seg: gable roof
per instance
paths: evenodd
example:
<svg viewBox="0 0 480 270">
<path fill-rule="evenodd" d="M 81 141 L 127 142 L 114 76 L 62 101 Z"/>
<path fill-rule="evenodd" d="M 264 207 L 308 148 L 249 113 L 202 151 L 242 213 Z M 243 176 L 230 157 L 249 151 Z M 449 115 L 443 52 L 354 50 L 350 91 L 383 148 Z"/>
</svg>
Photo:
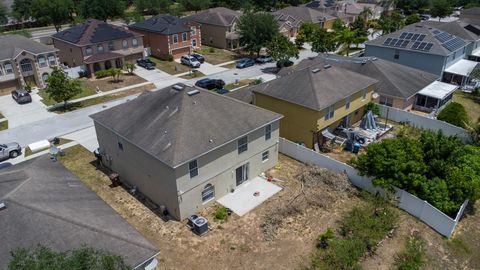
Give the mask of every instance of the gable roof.
<svg viewBox="0 0 480 270">
<path fill-rule="evenodd" d="M 334 7 L 336 4 L 336 0 L 314 0 L 302 5 L 303 6 L 310 8 L 324 9 L 327 8 Z"/>
<path fill-rule="evenodd" d="M 241 16 L 240 12 L 223 7 L 217 7 L 215 8 L 211 8 L 194 14 L 185 18 L 202 24 L 208 24 L 222 26 L 231 26 L 235 21 L 237 19 Z"/>
<path fill-rule="evenodd" d="M 442 35 L 442 31 L 424 22 L 417 23 L 406 26 L 404 28 L 386 35 L 382 36 L 370 41 L 366 42 L 366 46 L 371 45 L 394 49 L 418 52 L 418 53 L 422 53 L 446 56 L 450 55 L 452 52 L 446 44 L 445 42 L 441 42 L 439 38 L 437 38 L 439 34 Z M 447 32 L 446 40 L 458 40 L 458 44 L 460 44 L 454 51 L 464 47 L 466 43 L 463 39 Z M 408 43 L 405 47 L 386 45 L 387 39 L 394 40 L 394 39 L 399 40 L 400 39 Z M 413 48 L 417 42 L 421 43 L 432 44 L 428 51 L 416 49 Z M 411 33 L 415 36 L 422 36 L 422 40 L 407 40 L 403 38 L 404 33 Z"/>
<path fill-rule="evenodd" d="M 160 33 L 158 34 L 168 35 L 185 32 L 189 32 L 190 28 L 185 25 L 188 21 L 186 19 L 173 16 L 166 14 L 161 14 L 151 18 L 147 20 L 129 25 L 129 29 L 136 29 L 151 32 Z"/>
<path fill-rule="evenodd" d="M 65 251 L 79 248 L 85 245 L 93 248 L 106 250 L 122 256 L 129 265 L 136 267 L 158 254 L 158 250 L 151 244 L 113 209 L 108 205 L 59 162 L 52 162 L 47 154 L 32 160 L 0 170 L 0 201 L 5 202 L 7 207 L 0 211 L 0 238 L 3 242 L 0 246 L 0 269 L 6 269 L 11 258 L 10 251 L 16 248 L 23 247 L 27 248 L 41 244 L 58 251 Z"/>
<path fill-rule="evenodd" d="M 24 51 L 27 51 L 33 54 L 40 54 L 57 51 L 57 49 L 32 40 L 23 36 L 19 35 L 0 35 L 0 60 L 4 60 L 11 59 L 15 58 L 19 54 Z"/>
<path fill-rule="evenodd" d="M 478 27 L 469 23 L 465 22 L 461 20 L 455 20 L 457 21 L 446 22 L 430 21 L 426 21 L 425 23 L 440 30 L 444 31 L 448 33 L 459 37 L 465 40 L 471 41 L 475 41 L 480 39 L 480 27 Z"/>
<path fill-rule="evenodd" d="M 179 90 L 169 87 L 153 92 L 147 92 L 132 101 L 119 105 L 107 110 L 91 115 L 94 121 L 114 132 L 158 159 L 170 167 L 175 168 L 233 140 L 245 135 L 254 130 L 280 119 L 282 116 L 273 112 L 221 95 L 205 90 L 180 84 L 176 84 L 184 89 Z M 195 91 L 195 95 L 190 95 L 189 91 Z"/>
<path fill-rule="evenodd" d="M 388 96 L 406 99 L 411 97 L 416 94 L 422 89 L 438 79 L 438 75 L 432 74 L 427 72 L 389 61 L 372 57 L 359 57 L 355 58 L 329 54 L 319 54 L 319 56 L 314 58 L 304 60 L 292 68 L 297 69 L 301 69 L 310 66 L 323 66 L 328 64 L 334 66 L 340 67 L 378 80 L 376 87 L 377 92 Z M 280 75 L 289 73 L 288 69 L 280 72 Z"/>
<path fill-rule="evenodd" d="M 74 26 L 64 30 L 52 35 L 53 38 L 81 46 L 119 39 L 130 38 L 136 36 L 142 36 L 123 27 L 118 26 L 106 23 L 106 22 L 94 19 L 89 19 L 83 23 Z"/>
<path fill-rule="evenodd" d="M 322 110 L 353 94 L 358 92 L 378 82 L 377 80 L 368 77 L 342 68 L 333 66 L 328 68 L 308 67 L 293 71 L 277 79 L 258 85 L 252 87 L 254 92 L 256 92 L 289 102 L 318 111 Z"/>
<path fill-rule="evenodd" d="M 327 14 L 314 9 L 303 6 L 291 6 L 284 8 L 274 12 L 273 14 L 278 21 L 288 20 L 288 17 L 293 17 L 296 21 L 317 23 L 323 21 L 335 19 L 332 15 Z"/>
</svg>

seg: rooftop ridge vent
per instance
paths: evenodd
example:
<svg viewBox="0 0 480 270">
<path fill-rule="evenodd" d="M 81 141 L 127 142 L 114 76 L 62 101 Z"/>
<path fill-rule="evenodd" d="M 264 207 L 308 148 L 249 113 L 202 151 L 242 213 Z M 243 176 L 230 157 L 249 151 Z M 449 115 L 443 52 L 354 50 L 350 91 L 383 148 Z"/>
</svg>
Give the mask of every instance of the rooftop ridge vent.
<svg viewBox="0 0 480 270">
<path fill-rule="evenodd" d="M 195 90 L 188 91 L 187 94 L 188 96 L 192 96 L 197 94 L 201 92 L 200 91 L 195 89 Z"/>
<path fill-rule="evenodd" d="M 311 73 L 316 73 L 320 72 L 321 69 L 320 68 L 316 68 L 311 70 L 313 72 Z"/>
<path fill-rule="evenodd" d="M 333 67 L 329 64 L 327 64 L 323 66 L 325 68 L 323 69 L 327 69 Z"/>
<path fill-rule="evenodd" d="M 185 88 L 181 85 L 175 84 L 177 85 L 173 85 L 172 88 L 175 90 L 180 91 L 184 89 Z"/>
<path fill-rule="evenodd" d="M 1 201 L 0 202 L 0 210 L 6 209 L 6 205 L 5 202 Z"/>
</svg>

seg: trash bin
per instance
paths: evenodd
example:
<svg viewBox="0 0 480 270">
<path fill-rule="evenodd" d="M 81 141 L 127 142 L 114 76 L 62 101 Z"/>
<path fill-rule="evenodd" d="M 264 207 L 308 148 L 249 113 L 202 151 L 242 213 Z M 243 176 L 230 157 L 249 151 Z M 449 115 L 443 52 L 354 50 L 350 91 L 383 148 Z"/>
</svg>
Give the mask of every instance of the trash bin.
<svg viewBox="0 0 480 270">
<path fill-rule="evenodd" d="M 352 152 L 356 154 L 359 152 L 361 145 L 362 144 L 356 143 L 353 144 L 353 148 Z"/>
</svg>

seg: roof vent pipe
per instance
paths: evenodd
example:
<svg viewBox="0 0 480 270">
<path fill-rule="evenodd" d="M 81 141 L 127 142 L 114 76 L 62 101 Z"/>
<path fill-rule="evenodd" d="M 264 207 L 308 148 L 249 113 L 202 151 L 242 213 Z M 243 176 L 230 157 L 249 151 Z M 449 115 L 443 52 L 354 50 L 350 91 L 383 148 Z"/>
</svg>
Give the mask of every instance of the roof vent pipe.
<svg viewBox="0 0 480 270">
<path fill-rule="evenodd" d="M 0 202 L 0 210 L 2 210 L 6 209 L 6 205 L 5 202 L 1 201 Z"/>
<path fill-rule="evenodd" d="M 321 70 L 318 68 L 314 68 L 316 69 L 312 69 L 312 73 L 317 73 Z"/>
</svg>

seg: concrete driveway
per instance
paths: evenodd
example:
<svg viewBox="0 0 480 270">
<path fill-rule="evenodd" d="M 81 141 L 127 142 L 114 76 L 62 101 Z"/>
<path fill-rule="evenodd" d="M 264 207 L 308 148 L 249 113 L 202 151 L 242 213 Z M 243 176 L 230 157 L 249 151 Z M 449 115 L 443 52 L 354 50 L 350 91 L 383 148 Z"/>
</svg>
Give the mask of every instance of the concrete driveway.
<svg viewBox="0 0 480 270">
<path fill-rule="evenodd" d="M 208 63 L 209 62 L 205 62 L 201 64 L 200 68 L 196 69 L 199 71 L 204 74 L 208 76 L 209 75 L 225 71 L 229 70 L 226 68 L 221 67 Z M 174 61 L 181 64 L 180 59 L 175 59 Z"/>
<path fill-rule="evenodd" d="M 37 94 L 38 90 L 33 90 L 31 94 L 32 98 L 32 102 L 27 104 L 18 104 L 14 101 L 10 95 L 0 97 L 0 111 L 8 121 L 9 128 L 12 128 L 32 123 L 37 121 L 46 119 L 52 117 L 56 115 L 55 113 L 48 112 L 46 107 L 41 101 L 41 97 Z"/>
<path fill-rule="evenodd" d="M 158 69 L 151 70 L 147 70 L 141 67 L 137 66 L 137 67 L 134 72 L 137 76 L 141 77 L 146 80 L 153 83 L 158 88 L 163 88 L 176 83 L 185 81 L 185 79 L 179 78 L 173 75 L 171 75 L 165 72 Z"/>
</svg>

